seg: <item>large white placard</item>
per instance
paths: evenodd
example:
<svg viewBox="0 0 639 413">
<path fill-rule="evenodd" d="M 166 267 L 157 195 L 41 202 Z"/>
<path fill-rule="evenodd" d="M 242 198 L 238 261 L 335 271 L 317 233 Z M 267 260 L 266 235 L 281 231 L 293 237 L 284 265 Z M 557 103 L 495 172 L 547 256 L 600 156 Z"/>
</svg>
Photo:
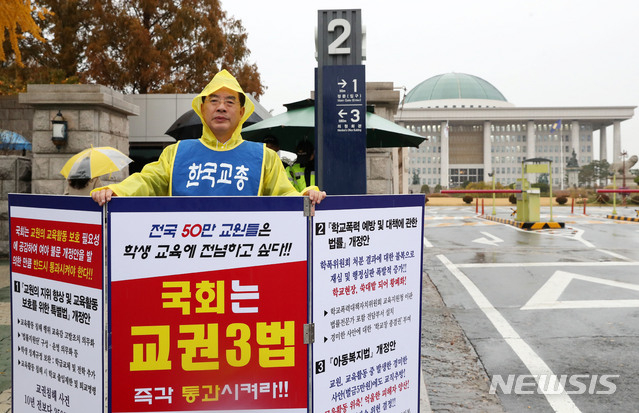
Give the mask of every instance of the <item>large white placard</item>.
<svg viewBox="0 0 639 413">
<path fill-rule="evenodd" d="M 64 209 L 64 205 L 75 206 L 74 198 L 54 197 L 23 197 L 12 203 L 17 198 L 10 198 L 12 324 L 12 390 L 13 410 L 19 412 L 52 412 L 65 413 L 83 411 L 102 412 L 104 407 L 103 366 L 103 313 L 102 216 L 101 212 Z M 24 200 L 32 206 L 19 205 Z"/>
<path fill-rule="evenodd" d="M 317 211 L 314 218 L 313 241 L 313 321 L 315 325 L 315 342 L 313 346 L 313 404 L 315 412 L 354 411 L 381 411 L 418 412 L 419 399 L 421 269 L 421 254 L 423 219 L 423 207 L 419 206 Z"/>
</svg>

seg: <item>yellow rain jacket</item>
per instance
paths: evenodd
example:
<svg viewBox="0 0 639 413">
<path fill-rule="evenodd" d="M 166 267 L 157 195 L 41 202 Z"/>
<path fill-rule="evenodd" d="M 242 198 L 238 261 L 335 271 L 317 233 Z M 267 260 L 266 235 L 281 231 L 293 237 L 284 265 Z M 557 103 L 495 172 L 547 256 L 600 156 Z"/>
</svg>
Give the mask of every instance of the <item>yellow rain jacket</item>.
<svg viewBox="0 0 639 413">
<path fill-rule="evenodd" d="M 178 142 L 165 148 L 157 161 L 145 165 L 141 171 L 133 174 L 118 184 L 112 184 L 105 187 L 94 189 L 95 191 L 109 187 L 118 196 L 171 196 L 171 183 L 174 160 L 180 140 Z M 235 78 L 227 70 L 221 70 L 211 81 L 198 96 L 193 99 L 192 107 L 202 120 L 203 128 L 203 133 L 200 141 L 208 148 L 215 151 L 227 151 L 238 146 L 243 140 L 240 134 L 243 124 L 254 111 L 254 103 L 247 97 L 245 103 L 245 112 L 231 138 L 225 143 L 219 142 L 202 117 L 201 108 L 203 98 L 224 87 L 243 94 L 243 90 Z M 319 190 L 316 186 L 307 187 L 301 193 L 296 190 L 288 179 L 287 174 L 279 157 L 273 150 L 264 147 L 264 157 L 258 195 L 287 195 L 294 196 L 305 195 L 310 189 Z"/>
</svg>

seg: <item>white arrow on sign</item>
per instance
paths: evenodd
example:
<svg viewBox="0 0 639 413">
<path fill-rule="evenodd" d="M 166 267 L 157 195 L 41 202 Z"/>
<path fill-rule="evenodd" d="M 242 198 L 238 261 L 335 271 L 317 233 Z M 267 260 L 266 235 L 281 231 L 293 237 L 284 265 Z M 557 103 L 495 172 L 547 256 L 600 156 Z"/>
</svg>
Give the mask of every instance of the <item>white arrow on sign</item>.
<svg viewBox="0 0 639 413">
<path fill-rule="evenodd" d="M 339 84 L 338 85 L 343 89 L 347 84 L 347 82 L 343 79 L 341 79 L 341 81 L 337 83 Z"/>
<path fill-rule="evenodd" d="M 587 308 L 616 308 L 639 307 L 639 299 L 616 299 L 594 300 L 558 300 L 561 295 L 573 280 L 578 280 L 630 290 L 639 291 L 639 285 L 635 284 L 611 280 L 561 271 L 556 271 L 548 280 L 529 300 L 520 310 L 549 309 L 564 309 Z"/>
<path fill-rule="evenodd" d="M 338 114 L 340 117 L 341 118 L 345 117 L 343 116 L 349 113 L 347 112 L 345 112 L 342 108 L 338 113 Z"/>
<path fill-rule="evenodd" d="M 496 246 L 500 243 L 504 241 L 503 240 L 487 232 L 480 232 L 486 236 L 486 237 L 479 238 L 472 241 L 473 242 L 475 242 L 489 245 Z"/>
</svg>

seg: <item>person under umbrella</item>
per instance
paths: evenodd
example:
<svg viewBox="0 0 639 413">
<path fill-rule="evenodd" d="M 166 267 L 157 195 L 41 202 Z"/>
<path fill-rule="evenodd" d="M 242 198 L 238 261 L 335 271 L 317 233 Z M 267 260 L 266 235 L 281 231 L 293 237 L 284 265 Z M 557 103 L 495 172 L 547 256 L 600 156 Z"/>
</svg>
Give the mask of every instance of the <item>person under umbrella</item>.
<svg viewBox="0 0 639 413">
<path fill-rule="evenodd" d="M 64 195 L 77 195 L 82 196 L 86 195 L 88 196 L 92 190 L 100 187 L 103 185 L 99 177 L 93 178 L 68 178 L 66 187 Z"/>
<path fill-rule="evenodd" d="M 89 195 L 92 190 L 103 185 L 99 177 L 119 170 L 133 161 L 127 156 L 115 148 L 106 147 L 91 147 L 80 152 L 70 158 L 65 164 L 60 172 L 67 180 L 64 195 Z"/>
</svg>

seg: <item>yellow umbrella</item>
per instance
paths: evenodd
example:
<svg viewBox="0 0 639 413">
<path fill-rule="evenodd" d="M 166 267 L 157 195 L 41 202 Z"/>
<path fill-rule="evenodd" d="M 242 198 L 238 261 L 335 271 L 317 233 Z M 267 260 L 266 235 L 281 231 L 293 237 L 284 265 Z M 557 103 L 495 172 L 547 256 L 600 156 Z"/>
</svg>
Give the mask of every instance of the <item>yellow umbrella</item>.
<svg viewBox="0 0 639 413">
<path fill-rule="evenodd" d="M 60 172 L 65 178 L 72 179 L 88 179 L 118 171 L 133 161 L 127 156 L 115 148 L 106 146 L 104 147 L 92 147 L 84 150 L 71 157 L 65 164 Z"/>
</svg>

